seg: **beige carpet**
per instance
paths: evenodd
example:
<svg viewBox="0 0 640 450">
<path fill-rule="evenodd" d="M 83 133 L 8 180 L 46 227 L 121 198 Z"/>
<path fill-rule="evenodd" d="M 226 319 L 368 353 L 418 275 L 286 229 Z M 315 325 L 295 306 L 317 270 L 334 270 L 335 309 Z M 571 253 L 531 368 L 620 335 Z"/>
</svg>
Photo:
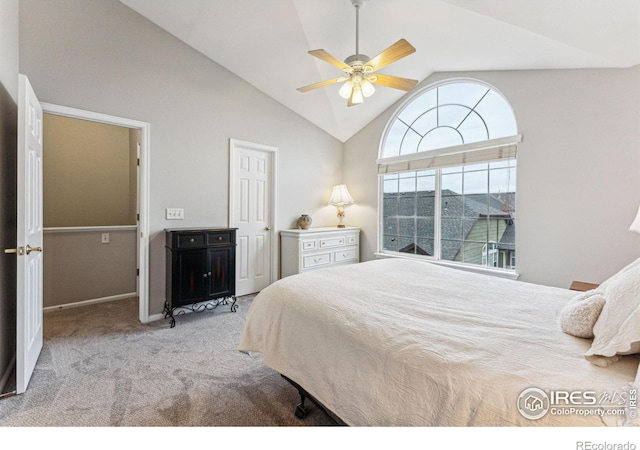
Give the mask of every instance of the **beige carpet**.
<svg viewBox="0 0 640 450">
<path fill-rule="evenodd" d="M 94 427 L 127 426 L 301 426 L 334 425 L 333 421 L 322 411 L 307 401 L 309 415 L 302 421 L 293 414 L 299 399 L 297 391 L 278 374 L 263 365 L 260 356 L 250 357 L 236 349 L 252 296 L 238 298 L 238 312 L 231 313 L 228 306 L 221 306 L 213 311 L 176 317 L 176 328 L 169 328 L 169 321 L 163 320 L 144 325 L 138 322 L 137 298 L 46 313 L 44 317 L 44 347 L 28 389 L 24 394 L 0 399 L 0 426 L 90 426 Z"/>
</svg>

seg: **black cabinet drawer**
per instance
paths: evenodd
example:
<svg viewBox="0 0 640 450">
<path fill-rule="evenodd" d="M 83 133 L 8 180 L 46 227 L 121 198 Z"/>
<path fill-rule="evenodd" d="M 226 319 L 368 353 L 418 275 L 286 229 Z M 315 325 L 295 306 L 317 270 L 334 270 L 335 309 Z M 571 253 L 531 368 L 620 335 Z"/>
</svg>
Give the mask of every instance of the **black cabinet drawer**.
<svg viewBox="0 0 640 450">
<path fill-rule="evenodd" d="M 213 232 L 207 233 L 207 245 L 209 246 L 226 245 L 235 244 L 233 236 L 235 234 L 232 232 L 225 232 L 219 231 L 221 232 Z"/>
<path fill-rule="evenodd" d="M 211 228 L 207 229 L 166 229 L 166 247 L 170 249 L 190 249 L 210 247 L 231 246 L 236 246 L 235 235 L 236 229 L 223 228 L 217 229 Z"/>
<path fill-rule="evenodd" d="M 176 245 L 179 248 L 184 248 L 201 247 L 206 245 L 206 234 L 181 234 L 176 236 L 177 240 Z"/>
</svg>

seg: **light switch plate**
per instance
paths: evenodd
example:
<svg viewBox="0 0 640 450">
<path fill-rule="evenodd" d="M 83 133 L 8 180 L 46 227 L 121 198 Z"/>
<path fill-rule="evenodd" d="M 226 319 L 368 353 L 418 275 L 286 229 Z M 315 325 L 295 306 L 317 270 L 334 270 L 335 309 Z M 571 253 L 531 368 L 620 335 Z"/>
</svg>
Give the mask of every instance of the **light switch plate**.
<svg viewBox="0 0 640 450">
<path fill-rule="evenodd" d="M 184 209 L 182 208 L 167 208 L 166 211 L 166 219 L 169 220 L 180 220 L 184 219 Z"/>
</svg>

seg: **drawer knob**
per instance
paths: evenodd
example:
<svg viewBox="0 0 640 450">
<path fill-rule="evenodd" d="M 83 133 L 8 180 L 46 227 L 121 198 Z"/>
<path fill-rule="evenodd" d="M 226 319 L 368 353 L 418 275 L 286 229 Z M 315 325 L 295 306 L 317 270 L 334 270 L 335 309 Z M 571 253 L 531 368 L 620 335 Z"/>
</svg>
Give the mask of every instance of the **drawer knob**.
<svg viewBox="0 0 640 450">
<path fill-rule="evenodd" d="M 219 241 L 221 241 L 223 239 L 222 236 L 218 236 L 217 239 Z"/>
<path fill-rule="evenodd" d="M 190 242 L 192 243 L 196 241 L 195 240 L 194 238 L 190 238 Z"/>
</svg>

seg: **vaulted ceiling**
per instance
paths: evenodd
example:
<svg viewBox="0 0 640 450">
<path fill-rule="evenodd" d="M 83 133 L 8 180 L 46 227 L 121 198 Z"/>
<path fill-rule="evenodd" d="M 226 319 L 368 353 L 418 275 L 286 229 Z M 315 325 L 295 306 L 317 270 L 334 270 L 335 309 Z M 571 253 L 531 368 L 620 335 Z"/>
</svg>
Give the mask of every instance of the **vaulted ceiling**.
<svg viewBox="0 0 640 450">
<path fill-rule="evenodd" d="M 382 69 L 380 73 L 422 81 L 434 72 L 453 71 L 591 68 L 629 67 L 640 64 L 640 0 L 370 0 L 359 12 L 359 53 L 373 57 L 401 38 L 405 38 L 416 48 L 416 52 Z M 350 0 L 119 0 L 124 4 L 341 141 L 347 140 L 404 95 L 404 91 L 378 86 L 374 95 L 360 105 L 347 107 L 347 102 L 338 95 L 340 83 L 301 94 L 295 88 L 342 76 L 341 70 L 307 54 L 308 50 L 323 49 L 342 60 L 355 53 L 356 14 Z"/>
</svg>

